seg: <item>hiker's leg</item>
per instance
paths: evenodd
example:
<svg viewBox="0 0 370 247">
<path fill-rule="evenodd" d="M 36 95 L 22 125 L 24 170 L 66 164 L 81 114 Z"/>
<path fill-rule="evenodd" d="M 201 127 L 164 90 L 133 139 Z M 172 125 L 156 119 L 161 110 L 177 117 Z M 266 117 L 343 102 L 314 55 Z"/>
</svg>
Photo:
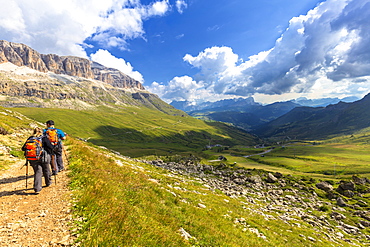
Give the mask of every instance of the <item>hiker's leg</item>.
<svg viewBox="0 0 370 247">
<path fill-rule="evenodd" d="M 63 157 L 62 149 L 58 150 L 58 151 L 55 156 L 56 156 L 56 160 L 58 171 L 64 170 L 63 160 L 62 156 Z"/>
<path fill-rule="evenodd" d="M 50 155 L 48 154 L 47 153 L 46 162 L 42 164 L 43 175 L 45 179 L 45 184 L 46 186 L 50 186 L 52 184 L 50 168 Z"/>
<path fill-rule="evenodd" d="M 58 168 L 56 162 L 57 158 L 56 160 L 56 154 L 52 154 L 51 157 L 50 168 L 51 166 L 52 175 L 57 175 L 58 171 Z M 55 164 L 55 169 L 54 167 Z"/>
<path fill-rule="evenodd" d="M 41 191 L 42 187 L 42 171 L 41 162 L 39 161 L 30 161 L 31 165 L 34 171 L 34 188 L 35 192 L 37 192 Z"/>
</svg>

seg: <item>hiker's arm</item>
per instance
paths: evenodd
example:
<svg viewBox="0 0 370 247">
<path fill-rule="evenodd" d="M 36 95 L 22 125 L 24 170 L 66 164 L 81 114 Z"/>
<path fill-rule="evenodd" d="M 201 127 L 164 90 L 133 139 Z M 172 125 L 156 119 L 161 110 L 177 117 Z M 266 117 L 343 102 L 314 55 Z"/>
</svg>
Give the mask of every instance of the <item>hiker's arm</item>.
<svg viewBox="0 0 370 247">
<path fill-rule="evenodd" d="M 51 153 L 54 147 L 51 143 L 49 139 L 45 136 L 44 136 L 42 140 L 43 141 L 43 145 L 45 149 L 48 153 Z"/>
<path fill-rule="evenodd" d="M 58 132 L 59 139 L 64 140 L 66 139 L 66 135 L 62 130 L 58 129 L 57 130 L 57 134 Z"/>
</svg>

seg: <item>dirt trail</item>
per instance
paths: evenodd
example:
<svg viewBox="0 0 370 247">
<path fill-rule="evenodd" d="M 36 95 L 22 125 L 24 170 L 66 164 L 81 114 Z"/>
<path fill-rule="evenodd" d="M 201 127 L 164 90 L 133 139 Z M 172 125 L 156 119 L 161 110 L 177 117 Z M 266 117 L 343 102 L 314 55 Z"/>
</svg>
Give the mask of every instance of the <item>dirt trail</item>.
<svg viewBox="0 0 370 247">
<path fill-rule="evenodd" d="M 19 161 L 9 169 L 5 171 L 0 171 L 0 246 L 20 246 L 24 247 L 27 246 L 31 247 L 38 246 L 72 246 L 73 238 L 69 230 L 72 219 L 70 208 L 71 194 L 67 187 L 68 181 L 67 171 L 60 172 L 57 176 L 57 184 L 53 175 L 53 184 L 49 187 L 45 187 L 45 183 L 43 178 L 43 188 L 40 194 L 36 195 L 33 189 L 33 171 L 32 167 L 28 166 L 28 189 L 26 189 L 26 168 L 23 161 Z"/>
</svg>

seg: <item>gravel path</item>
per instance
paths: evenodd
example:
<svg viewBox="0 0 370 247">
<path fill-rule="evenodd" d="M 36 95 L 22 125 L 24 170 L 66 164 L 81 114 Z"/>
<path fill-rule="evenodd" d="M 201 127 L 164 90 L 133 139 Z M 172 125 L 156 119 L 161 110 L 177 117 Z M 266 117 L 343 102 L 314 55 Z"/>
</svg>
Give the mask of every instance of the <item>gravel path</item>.
<svg viewBox="0 0 370 247">
<path fill-rule="evenodd" d="M 29 165 L 28 174 L 28 189 L 26 189 L 26 168 L 23 161 L 19 161 L 9 169 L 5 171 L 0 171 L 0 246 L 23 247 L 27 246 L 31 247 L 38 246 L 73 246 L 73 237 L 69 229 L 72 221 L 71 210 L 71 194 L 67 187 L 68 183 L 68 170 L 62 172 L 57 175 L 57 184 L 53 178 L 53 184 L 49 187 L 45 187 L 43 179 L 43 188 L 40 194 L 36 195 L 33 189 L 33 169 Z"/>
</svg>

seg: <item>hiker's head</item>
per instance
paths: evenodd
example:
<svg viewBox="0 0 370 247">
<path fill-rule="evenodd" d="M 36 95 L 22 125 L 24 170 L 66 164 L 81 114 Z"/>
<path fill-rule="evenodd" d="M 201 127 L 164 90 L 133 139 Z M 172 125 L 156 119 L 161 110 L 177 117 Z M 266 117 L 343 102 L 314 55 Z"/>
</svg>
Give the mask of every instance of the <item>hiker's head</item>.
<svg viewBox="0 0 370 247">
<path fill-rule="evenodd" d="M 54 125 L 54 121 L 52 120 L 48 120 L 46 123 L 47 126 L 53 126 Z"/>
<path fill-rule="evenodd" d="M 33 132 L 33 136 L 39 137 L 37 136 L 42 136 L 43 132 L 42 128 L 36 127 Z"/>
</svg>

